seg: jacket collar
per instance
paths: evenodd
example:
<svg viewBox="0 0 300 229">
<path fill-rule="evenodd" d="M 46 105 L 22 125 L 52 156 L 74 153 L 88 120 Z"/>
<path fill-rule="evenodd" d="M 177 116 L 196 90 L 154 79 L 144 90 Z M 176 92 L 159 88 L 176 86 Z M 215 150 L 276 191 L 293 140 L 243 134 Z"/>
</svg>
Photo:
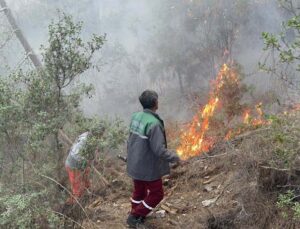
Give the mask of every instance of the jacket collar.
<svg viewBox="0 0 300 229">
<path fill-rule="evenodd" d="M 146 109 L 142 110 L 146 113 L 149 113 L 153 115 L 154 116 L 159 118 L 159 115 L 150 109 Z"/>
<path fill-rule="evenodd" d="M 161 121 L 162 124 L 164 124 L 163 120 L 162 120 L 158 114 L 149 109 L 144 109 L 143 112 L 148 113 L 149 113 Z"/>
</svg>

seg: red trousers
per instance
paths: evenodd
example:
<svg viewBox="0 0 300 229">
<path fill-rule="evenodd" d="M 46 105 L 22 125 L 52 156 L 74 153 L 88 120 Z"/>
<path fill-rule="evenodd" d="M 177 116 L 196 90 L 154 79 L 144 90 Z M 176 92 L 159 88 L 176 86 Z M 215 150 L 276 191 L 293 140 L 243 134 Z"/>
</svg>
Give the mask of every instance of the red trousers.
<svg viewBox="0 0 300 229">
<path fill-rule="evenodd" d="M 137 216 L 146 216 L 152 209 L 156 207 L 163 198 L 164 195 L 162 183 L 162 179 L 158 179 L 160 180 L 151 181 L 147 181 L 133 180 L 134 184 L 134 189 L 131 200 L 132 204 L 131 214 Z"/>
<path fill-rule="evenodd" d="M 66 169 L 68 173 L 69 179 L 71 186 L 72 193 L 73 197 L 78 198 L 79 198 L 83 195 L 84 191 L 90 187 L 90 183 L 89 178 L 90 168 L 88 167 L 87 166 L 85 170 L 71 169 L 70 167 L 66 166 Z"/>
</svg>

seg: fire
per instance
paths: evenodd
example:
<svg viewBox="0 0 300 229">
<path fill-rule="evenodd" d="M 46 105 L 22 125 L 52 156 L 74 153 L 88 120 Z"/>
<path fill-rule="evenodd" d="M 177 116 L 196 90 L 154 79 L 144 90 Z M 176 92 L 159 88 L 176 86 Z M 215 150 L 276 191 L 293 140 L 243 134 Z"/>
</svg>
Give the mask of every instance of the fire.
<svg viewBox="0 0 300 229">
<path fill-rule="evenodd" d="M 269 122 L 267 121 L 262 118 L 263 116 L 263 112 L 261 106 L 262 108 L 262 103 L 260 103 L 255 106 L 257 114 L 258 114 L 258 117 L 254 119 L 253 118 L 252 125 L 256 126 L 259 125 L 267 124 Z"/>
<path fill-rule="evenodd" d="M 180 139 L 180 144 L 177 150 L 177 154 L 184 160 L 194 156 L 196 156 L 203 152 L 207 152 L 213 147 L 217 140 L 216 138 L 209 136 L 208 132 L 210 128 L 211 121 L 217 109 L 221 107 L 221 102 L 219 97 L 225 85 L 229 83 L 234 86 L 239 85 L 240 81 L 235 71 L 230 69 L 225 63 L 221 68 L 217 76 L 216 80 L 212 82 L 212 86 L 208 102 L 203 108 L 198 111 L 186 128 L 186 131 L 182 132 Z M 255 107 L 256 109 L 254 117 L 251 116 L 253 112 L 248 108 L 243 112 L 242 121 L 244 125 L 259 126 L 257 125 L 267 124 L 267 121 L 263 118 L 262 103 L 258 103 Z M 228 140 L 242 132 L 241 128 L 237 130 L 229 130 L 224 137 L 225 140 Z"/>
<path fill-rule="evenodd" d="M 295 104 L 293 105 L 291 110 L 294 111 L 299 111 L 300 109 L 300 104 Z"/>
<path fill-rule="evenodd" d="M 229 140 L 232 136 L 233 133 L 232 130 L 229 130 L 224 139 L 227 140 Z"/>
<path fill-rule="evenodd" d="M 228 66 L 224 64 L 218 74 L 217 79 L 213 83 L 213 87 L 210 94 L 209 102 L 205 105 L 203 109 L 198 112 L 193 118 L 192 122 L 188 125 L 187 131 L 183 132 L 180 138 L 180 145 L 177 150 L 178 155 L 182 158 L 186 159 L 190 157 L 198 155 L 200 152 L 207 151 L 214 145 L 214 141 L 206 136 L 206 134 L 209 129 L 210 121 L 214 114 L 216 109 L 220 102 L 218 97 L 218 93 L 222 88 L 224 84 L 224 80 L 225 80 L 227 76 L 230 80 L 238 80 L 234 74 L 233 75 Z"/>
<path fill-rule="evenodd" d="M 261 125 L 270 124 L 270 122 L 269 120 L 265 120 L 263 116 L 264 116 L 262 109 L 262 104 L 261 102 L 256 105 L 255 104 L 256 114 L 255 118 L 252 118 L 251 115 L 251 110 L 249 109 L 245 110 L 243 117 L 243 123 L 249 125 L 253 126 L 257 126 Z"/>
<path fill-rule="evenodd" d="M 250 122 L 250 110 L 247 109 L 244 113 L 243 118 L 243 123 L 245 124 L 249 124 Z"/>
</svg>

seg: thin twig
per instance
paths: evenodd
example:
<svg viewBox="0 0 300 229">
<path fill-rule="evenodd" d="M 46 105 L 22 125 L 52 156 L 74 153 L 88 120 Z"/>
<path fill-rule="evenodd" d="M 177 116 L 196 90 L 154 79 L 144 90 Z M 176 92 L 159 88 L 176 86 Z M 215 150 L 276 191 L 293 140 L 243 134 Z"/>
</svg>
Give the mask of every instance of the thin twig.
<svg viewBox="0 0 300 229">
<path fill-rule="evenodd" d="M 288 172 L 291 170 L 289 169 L 282 169 L 274 167 L 264 166 L 260 166 L 261 168 L 268 169 L 272 169 L 277 171 Z"/>
<path fill-rule="evenodd" d="M 296 199 L 300 197 L 300 195 L 296 195 L 298 196 L 294 196 L 291 200 L 292 200 Z"/>
<path fill-rule="evenodd" d="M 224 192 L 227 188 L 227 187 L 231 185 L 233 183 L 230 183 L 225 186 L 224 187 L 221 192 L 216 198 L 216 201 L 215 202 L 219 201 L 218 200 L 221 196 L 221 194 L 222 196 Z"/>
<path fill-rule="evenodd" d="M 277 185 L 278 188 L 282 188 L 293 187 L 300 187 L 300 185 L 293 185 L 289 184 L 291 185 L 282 185 L 284 186 Z"/>
<path fill-rule="evenodd" d="M 49 210 L 47 211 L 52 212 L 65 218 L 66 218 L 76 224 L 82 228 L 87 229 L 81 225 L 81 224 L 69 217 L 59 212 L 52 210 L 51 211 Z"/>
<path fill-rule="evenodd" d="M 100 178 L 103 183 L 107 186 L 109 187 L 110 185 L 106 178 L 93 166 L 91 166 Z"/>
<path fill-rule="evenodd" d="M 270 130 L 270 127 L 266 127 L 268 128 L 260 128 L 256 130 L 250 131 L 235 137 L 234 139 L 230 140 L 230 142 L 233 142 L 244 138 L 258 133 Z"/>
</svg>

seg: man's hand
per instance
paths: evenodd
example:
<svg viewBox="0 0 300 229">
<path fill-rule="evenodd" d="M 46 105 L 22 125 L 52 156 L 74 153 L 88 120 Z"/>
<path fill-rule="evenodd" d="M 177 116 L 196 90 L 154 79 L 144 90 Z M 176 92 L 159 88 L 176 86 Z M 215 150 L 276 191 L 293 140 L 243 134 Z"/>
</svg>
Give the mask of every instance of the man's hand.
<svg viewBox="0 0 300 229">
<path fill-rule="evenodd" d="M 179 161 L 172 165 L 171 168 L 174 169 L 180 166 L 184 166 L 184 165 L 188 164 L 188 162 L 183 160 L 179 159 Z"/>
<path fill-rule="evenodd" d="M 121 160 L 126 163 L 127 162 L 127 158 L 121 155 L 117 155 L 117 158 Z"/>
</svg>

